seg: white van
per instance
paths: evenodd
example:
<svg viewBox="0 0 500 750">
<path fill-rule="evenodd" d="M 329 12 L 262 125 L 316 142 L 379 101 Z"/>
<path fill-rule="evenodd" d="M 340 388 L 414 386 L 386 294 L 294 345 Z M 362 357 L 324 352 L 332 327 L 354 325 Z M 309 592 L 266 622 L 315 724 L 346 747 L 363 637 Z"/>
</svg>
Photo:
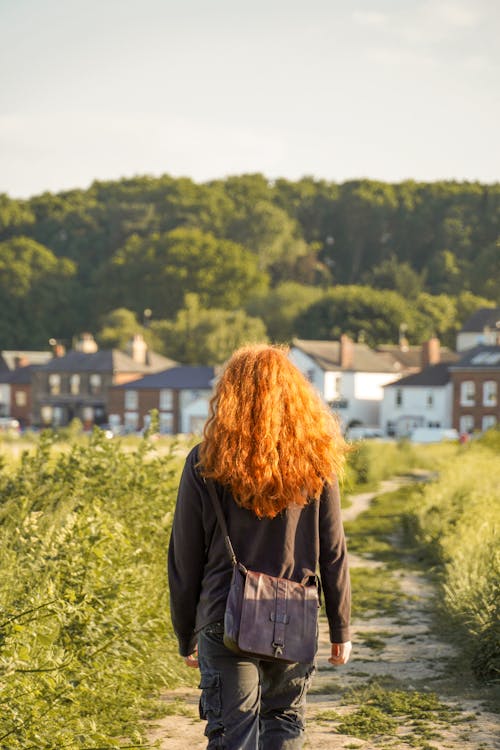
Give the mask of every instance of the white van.
<svg viewBox="0 0 500 750">
<path fill-rule="evenodd" d="M 418 427 L 413 430 L 410 435 L 410 441 L 414 443 L 436 443 L 448 440 L 459 440 L 459 434 L 456 429 L 444 428 Z"/>
</svg>

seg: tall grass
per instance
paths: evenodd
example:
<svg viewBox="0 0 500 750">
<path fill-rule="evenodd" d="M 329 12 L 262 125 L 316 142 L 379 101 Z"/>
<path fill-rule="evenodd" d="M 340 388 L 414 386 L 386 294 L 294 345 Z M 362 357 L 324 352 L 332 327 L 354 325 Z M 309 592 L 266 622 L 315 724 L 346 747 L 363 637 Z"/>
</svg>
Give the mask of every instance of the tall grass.
<svg viewBox="0 0 500 750">
<path fill-rule="evenodd" d="M 424 487 L 415 513 L 418 523 L 418 536 L 428 549 L 442 572 L 443 604 L 467 637 L 467 651 L 471 653 L 473 670 L 480 679 L 496 681 L 500 678 L 500 433 L 493 431 L 482 440 L 462 447 L 455 456 L 441 466 L 438 480 Z"/>
</svg>

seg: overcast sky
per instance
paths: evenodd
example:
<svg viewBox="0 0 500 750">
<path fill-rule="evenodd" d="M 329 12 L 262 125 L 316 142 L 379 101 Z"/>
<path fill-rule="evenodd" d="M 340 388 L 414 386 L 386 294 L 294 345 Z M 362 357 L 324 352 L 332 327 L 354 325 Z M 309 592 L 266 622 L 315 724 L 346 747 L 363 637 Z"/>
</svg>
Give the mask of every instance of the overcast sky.
<svg viewBox="0 0 500 750">
<path fill-rule="evenodd" d="M 198 181 L 251 171 L 294 179 L 307 175 L 338 181 L 364 176 L 388 181 L 454 179 L 497 181 L 500 177 L 499 122 L 500 1 L 492 0 L 239 0 L 0 0 L 0 191 L 16 197 L 89 185 L 93 179 L 113 179 L 140 174 L 188 176 Z"/>
</svg>

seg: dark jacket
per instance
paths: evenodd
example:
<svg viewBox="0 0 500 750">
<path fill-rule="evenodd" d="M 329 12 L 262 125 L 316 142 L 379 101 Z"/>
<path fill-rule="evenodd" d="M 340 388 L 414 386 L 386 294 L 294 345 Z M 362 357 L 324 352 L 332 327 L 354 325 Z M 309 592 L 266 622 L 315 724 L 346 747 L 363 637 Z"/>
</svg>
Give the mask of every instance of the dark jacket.
<svg viewBox="0 0 500 750">
<path fill-rule="evenodd" d="M 340 643 L 349 641 L 350 589 L 346 546 L 341 517 L 338 484 L 325 486 L 320 499 L 303 506 L 291 505 L 273 519 L 260 519 L 252 512 L 237 505 L 227 487 L 216 485 L 233 546 L 238 560 L 251 569 L 300 582 L 308 575 L 313 575 L 319 570 L 329 625 L 331 642 Z M 187 457 L 180 483 L 169 548 L 168 561 L 171 616 L 181 655 L 186 656 L 192 653 L 196 645 L 196 633 L 207 624 L 222 620 L 231 579 L 232 567 L 206 486 L 196 467 L 199 458 L 197 445 Z"/>
</svg>

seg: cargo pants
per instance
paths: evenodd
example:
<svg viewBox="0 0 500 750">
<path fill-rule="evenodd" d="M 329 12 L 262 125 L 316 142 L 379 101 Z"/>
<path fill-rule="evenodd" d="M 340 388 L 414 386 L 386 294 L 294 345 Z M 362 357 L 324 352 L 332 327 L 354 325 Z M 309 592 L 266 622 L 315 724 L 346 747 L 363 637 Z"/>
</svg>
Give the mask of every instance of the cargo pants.
<svg viewBox="0 0 500 750">
<path fill-rule="evenodd" d="M 201 676 L 200 718 L 207 720 L 205 734 L 208 739 L 207 750 L 223 749 L 228 750 L 301 750 L 304 740 L 305 704 L 306 695 L 314 670 L 314 663 L 288 663 L 277 660 L 269 661 L 239 656 L 227 649 L 223 643 L 223 623 L 219 622 L 207 626 L 200 631 L 198 641 L 198 653 Z"/>
</svg>

